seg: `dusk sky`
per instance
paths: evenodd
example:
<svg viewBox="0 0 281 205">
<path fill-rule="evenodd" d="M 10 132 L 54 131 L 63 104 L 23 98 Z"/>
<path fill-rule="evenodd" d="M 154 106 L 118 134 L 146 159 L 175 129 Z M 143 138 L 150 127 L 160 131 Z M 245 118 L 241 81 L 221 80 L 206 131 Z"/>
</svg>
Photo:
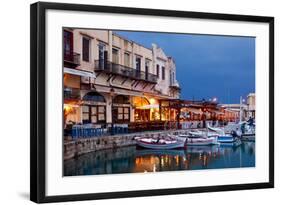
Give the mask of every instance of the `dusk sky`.
<svg viewBox="0 0 281 205">
<path fill-rule="evenodd" d="M 206 35 L 155 33 L 149 32 L 133 32 L 117 31 L 118 34 L 143 45 L 150 48 L 152 43 L 155 43 L 165 51 L 166 55 L 174 57 L 176 64 L 177 79 L 181 88 L 181 99 L 192 99 L 199 100 L 203 99 L 207 100 L 216 97 L 220 103 L 239 103 L 240 96 L 246 97 L 248 93 L 255 92 L 255 38 L 249 37 L 216 36 Z"/>
</svg>

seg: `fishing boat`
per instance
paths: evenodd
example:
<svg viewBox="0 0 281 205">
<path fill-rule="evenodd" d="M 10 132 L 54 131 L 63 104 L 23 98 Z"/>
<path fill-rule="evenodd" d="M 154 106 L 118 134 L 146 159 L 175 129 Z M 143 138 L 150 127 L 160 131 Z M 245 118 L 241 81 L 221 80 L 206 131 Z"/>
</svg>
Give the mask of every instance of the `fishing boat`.
<svg viewBox="0 0 281 205">
<path fill-rule="evenodd" d="M 211 127 L 207 122 L 207 129 L 219 135 L 223 135 L 221 136 L 225 135 L 225 131 L 223 129 L 219 128 Z"/>
<path fill-rule="evenodd" d="M 188 146 L 201 146 L 212 145 L 217 144 L 216 138 L 214 137 L 205 137 L 201 136 L 201 137 L 197 135 L 196 136 L 188 135 L 180 135 L 179 134 L 178 139 L 184 142 Z"/>
<path fill-rule="evenodd" d="M 210 138 L 196 137 L 187 137 L 186 144 L 188 146 L 200 146 L 213 145 L 215 140 L 214 138 Z"/>
<path fill-rule="evenodd" d="M 155 149 L 160 150 L 175 149 L 184 148 L 185 144 L 185 142 L 180 140 L 174 139 L 169 139 L 161 138 L 163 139 L 157 138 L 159 139 L 151 138 L 139 138 L 135 140 L 138 146 L 149 149 Z"/>
<path fill-rule="evenodd" d="M 234 142 L 240 141 L 241 143 L 240 137 L 241 139 L 241 134 L 238 129 L 237 131 L 233 130 L 232 130 L 230 134 L 226 134 L 224 130 L 220 128 L 216 128 L 212 127 L 209 125 L 207 125 L 208 130 L 210 130 L 217 133 L 218 134 L 217 138 L 217 142 L 222 143 L 236 143 Z"/>
<path fill-rule="evenodd" d="M 195 137 L 196 136 L 201 136 L 199 137 L 203 136 L 210 137 L 214 137 L 218 136 L 218 133 L 214 132 L 207 132 L 209 131 L 205 132 L 206 131 L 193 130 L 195 131 L 190 131 L 189 133 L 190 135 Z"/>
</svg>

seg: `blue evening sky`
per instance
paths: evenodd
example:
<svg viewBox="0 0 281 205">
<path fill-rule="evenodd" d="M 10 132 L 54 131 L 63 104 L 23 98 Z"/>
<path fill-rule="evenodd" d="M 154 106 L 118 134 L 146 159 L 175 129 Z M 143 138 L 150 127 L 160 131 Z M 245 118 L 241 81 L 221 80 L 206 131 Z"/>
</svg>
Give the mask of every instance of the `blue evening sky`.
<svg viewBox="0 0 281 205">
<path fill-rule="evenodd" d="M 216 97 L 220 103 L 239 103 L 240 96 L 246 97 L 248 93 L 255 92 L 255 38 L 251 37 L 218 36 L 210 35 L 177 34 L 146 32 L 137 32 L 117 31 L 118 34 L 143 45 L 150 48 L 152 43 L 155 43 L 164 50 L 165 54 L 174 58 L 176 65 L 177 79 L 181 88 L 181 99 L 192 99 L 199 100 L 203 99 L 207 100 Z"/>
</svg>

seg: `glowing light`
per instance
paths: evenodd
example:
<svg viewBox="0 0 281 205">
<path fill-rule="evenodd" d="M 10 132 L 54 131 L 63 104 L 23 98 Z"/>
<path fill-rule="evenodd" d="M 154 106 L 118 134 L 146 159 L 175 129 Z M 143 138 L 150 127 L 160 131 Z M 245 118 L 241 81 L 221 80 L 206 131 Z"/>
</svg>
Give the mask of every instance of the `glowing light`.
<svg viewBox="0 0 281 205">
<path fill-rule="evenodd" d="M 152 98 L 149 100 L 151 104 L 155 104 L 156 102 L 157 101 L 153 98 Z"/>
<path fill-rule="evenodd" d="M 72 112 L 73 109 L 72 106 L 68 105 L 69 104 L 64 104 L 64 110 L 66 115 Z"/>
</svg>

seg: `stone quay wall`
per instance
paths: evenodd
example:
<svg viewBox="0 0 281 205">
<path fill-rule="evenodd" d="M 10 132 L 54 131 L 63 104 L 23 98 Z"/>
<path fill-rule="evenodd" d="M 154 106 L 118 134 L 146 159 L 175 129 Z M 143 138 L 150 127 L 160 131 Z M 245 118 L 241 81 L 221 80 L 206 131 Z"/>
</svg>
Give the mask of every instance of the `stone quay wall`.
<svg viewBox="0 0 281 205">
<path fill-rule="evenodd" d="M 186 130 L 170 130 L 160 131 L 148 132 L 144 132 L 129 134 L 124 134 L 109 136 L 96 137 L 88 138 L 77 139 L 72 141 L 68 141 L 64 142 L 64 160 L 70 159 L 79 156 L 83 154 L 100 150 L 109 149 L 114 149 L 120 147 L 122 147 L 136 145 L 135 137 L 157 137 L 164 136 L 169 134 L 174 135 L 182 134 L 186 134 L 191 130 L 187 129 L 184 129 Z"/>
</svg>

